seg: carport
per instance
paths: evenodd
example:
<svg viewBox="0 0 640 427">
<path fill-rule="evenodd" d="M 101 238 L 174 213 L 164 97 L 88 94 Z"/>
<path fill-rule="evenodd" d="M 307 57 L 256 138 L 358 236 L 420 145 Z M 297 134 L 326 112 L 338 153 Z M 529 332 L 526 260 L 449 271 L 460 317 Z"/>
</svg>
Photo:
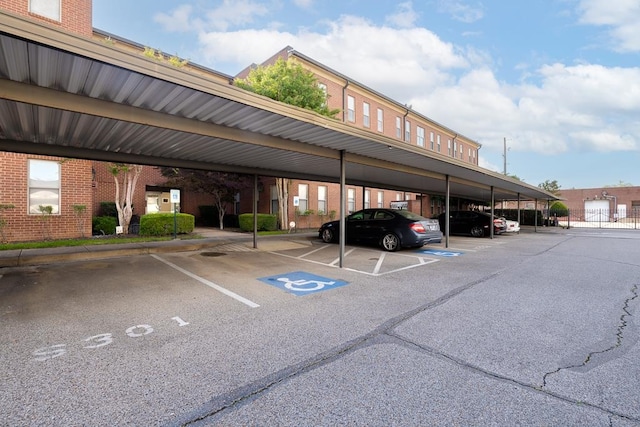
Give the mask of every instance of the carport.
<svg viewBox="0 0 640 427">
<path fill-rule="evenodd" d="M 363 130 L 303 109 L 280 103 L 175 67 L 93 40 L 59 31 L 52 27 L 12 15 L 0 14 L 0 150 L 5 151 L 108 161 L 223 171 L 340 183 L 342 192 L 340 218 L 344 219 L 345 184 L 444 195 L 448 205 L 450 196 L 482 201 L 509 200 L 556 200 L 555 196 L 536 187 L 452 158 Z M 340 244 L 340 260 L 344 255 L 344 245 Z"/>
</svg>

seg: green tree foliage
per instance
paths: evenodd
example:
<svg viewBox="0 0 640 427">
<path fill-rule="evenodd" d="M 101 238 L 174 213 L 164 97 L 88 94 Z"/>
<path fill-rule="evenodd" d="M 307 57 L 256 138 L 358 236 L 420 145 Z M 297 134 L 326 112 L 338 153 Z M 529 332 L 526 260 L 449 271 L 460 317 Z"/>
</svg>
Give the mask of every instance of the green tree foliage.
<svg viewBox="0 0 640 427">
<path fill-rule="evenodd" d="M 538 187 L 542 189 L 555 195 L 558 195 L 560 191 L 560 187 L 561 187 L 556 180 L 550 181 L 552 180 L 547 180 L 544 182 L 539 184 Z"/>
<path fill-rule="evenodd" d="M 211 195 L 218 212 L 221 230 L 224 226 L 224 216 L 229 205 L 233 204 L 235 195 L 242 190 L 251 187 L 252 183 L 252 177 L 240 174 L 211 171 L 165 167 L 161 167 L 160 170 L 162 175 L 167 178 L 167 185 L 183 188 L 184 190 Z"/>
<path fill-rule="evenodd" d="M 339 109 L 329 110 L 327 103 L 327 94 L 318 84 L 317 79 L 314 74 L 304 68 L 293 59 L 285 60 L 280 58 L 272 65 L 253 68 L 245 79 L 236 79 L 234 85 L 281 102 L 311 110 L 328 117 L 333 117 L 341 111 Z"/>
<path fill-rule="evenodd" d="M 552 203 L 550 207 L 549 206 L 550 216 L 556 216 L 563 217 L 568 216 L 568 210 L 567 206 L 563 203 L 559 201 L 555 201 L 557 202 Z"/>
</svg>

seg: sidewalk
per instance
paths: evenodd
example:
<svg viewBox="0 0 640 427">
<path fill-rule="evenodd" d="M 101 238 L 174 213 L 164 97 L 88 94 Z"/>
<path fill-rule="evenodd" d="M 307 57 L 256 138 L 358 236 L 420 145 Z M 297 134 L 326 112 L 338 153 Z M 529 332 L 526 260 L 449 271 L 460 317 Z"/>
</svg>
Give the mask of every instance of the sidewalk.
<svg viewBox="0 0 640 427">
<path fill-rule="evenodd" d="M 72 261 L 100 259 L 158 253 L 194 251 L 217 247 L 231 243 L 241 243 L 249 248 L 253 248 L 253 234 L 235 231 L 196 227 L 192 233 L 202 238 L 186 239 L 177 239 L 168 241 L 94 245 L 36 249 L 21 249 L 0 251 L 0 268 L 7 267 L 21 267 Z M 257 250 L 275 250 L 310 244 L 309 239 L 315 237 L 317 233 L 309 231 L 268 236 L 257 236 Z"/>
</svg>

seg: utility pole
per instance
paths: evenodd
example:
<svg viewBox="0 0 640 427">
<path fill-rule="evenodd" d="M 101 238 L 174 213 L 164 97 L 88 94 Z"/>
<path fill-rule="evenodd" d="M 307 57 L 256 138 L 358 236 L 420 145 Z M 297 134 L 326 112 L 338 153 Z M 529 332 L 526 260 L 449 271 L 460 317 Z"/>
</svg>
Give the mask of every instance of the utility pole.
<svg viewBox="0 0 640 427">
<path fill-rule="evenodd" d="M 507 147 L 506 138 L 505 136 L 503 140 L 504 142 L 504 146 L 503 150 L 504 150 L 503 158 L 504 162 L 503 167 L 503 172 L 506 177 L 507 173 Z"/>
</svg>

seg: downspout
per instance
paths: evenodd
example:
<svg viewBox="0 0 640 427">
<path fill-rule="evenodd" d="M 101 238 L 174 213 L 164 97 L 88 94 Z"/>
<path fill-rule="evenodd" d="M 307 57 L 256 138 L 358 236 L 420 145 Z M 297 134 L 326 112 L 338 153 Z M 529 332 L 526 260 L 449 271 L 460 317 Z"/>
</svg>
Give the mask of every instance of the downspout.
<svg viewBox="0 0 640 427">
<path fill-rule="evenodd" d="M 347 123 L 348 108 L 347 101 L 346 90 L 350 83 L 351 82 L 347 79 L 346 78 L 346 83 L 343 87 L 342 89 L 343 103 L 343 123 Z"/>
</svg>

